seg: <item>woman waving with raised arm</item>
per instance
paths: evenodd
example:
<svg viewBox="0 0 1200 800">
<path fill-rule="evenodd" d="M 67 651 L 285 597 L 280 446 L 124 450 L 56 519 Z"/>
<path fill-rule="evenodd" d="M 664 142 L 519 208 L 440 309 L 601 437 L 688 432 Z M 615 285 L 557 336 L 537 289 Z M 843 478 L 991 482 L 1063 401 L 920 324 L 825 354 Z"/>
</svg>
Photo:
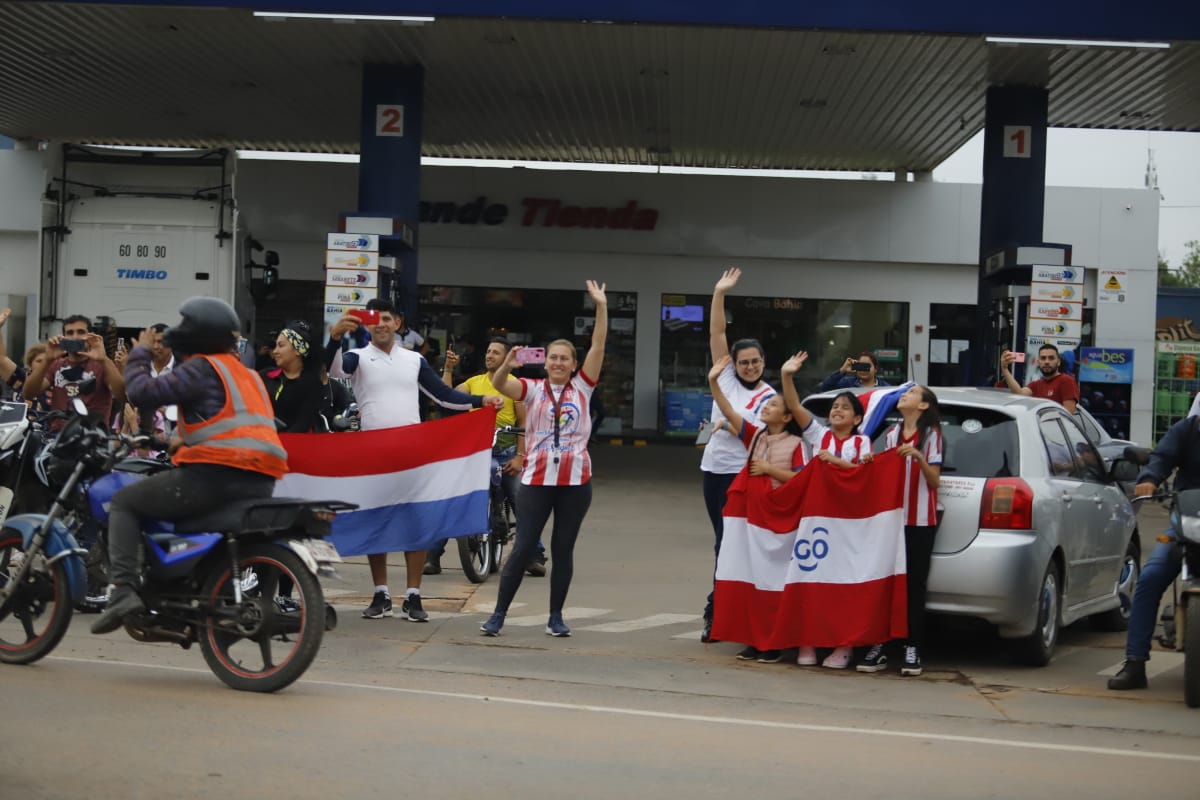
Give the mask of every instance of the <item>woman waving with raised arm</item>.
<svg viewBox="0 0 1200 800">
<path fill-rule="evenodd" d="M 508 397 L 526 403 L 526 461 L 521 476 L 522 488 L 517 497 L 517 529 L 514 547 L 503 569 L 494 613 L 479 629 L 488 636 L 498 635 L 551 512 L 554 516 L 551 538 L 550 606 L 546 634 L 558 637 L 571 635 L 562 615 L 573 572 L 573 553 L 578 534 L 591 501 L 591 461 L 587 447 L 591 432 L 590 402 L 602 368 L 608 323 L 605 285 L 588 279 L 587 291 L 595 306 L 595 324 L 589 349 L 580 368 L 574 344 L 564 339 L 554 340 L 546 347 L 546 379 L 517 379 L 510 376 L 521 347 L 514 347 L 492 377 L 493 386 Z"/>
<path fill-rule="evenodd" d="M 741 270 L 737 268 L 726 269 L 715 285 L 710 312 L 710 351 L 714 364 L 728 357 L 728 362 L 715 380 L 731 407 L 740 415 L 759 425 L 763 406 L 777 392 L 762 380 L 765 366 L 763 347 L 756 339 L 739 339 L 729 346 L 726 333 L 725 294 L 740 280 Z M 700 468 L 703 475 L 703 496 L 714 534 L 714 553 L 719 554 L 723 533 L 722 513 L 728 488 L 745 463 L 747 452 L 745 444 L 726 424 L 726 417 L 714 401 L 709 418 L 714 430 L 705 446 Z M 709 592 L 704 611 L 704 628 L 700 639 L 708 643 L 713 613 L 713 594 Z"/>
</svg>

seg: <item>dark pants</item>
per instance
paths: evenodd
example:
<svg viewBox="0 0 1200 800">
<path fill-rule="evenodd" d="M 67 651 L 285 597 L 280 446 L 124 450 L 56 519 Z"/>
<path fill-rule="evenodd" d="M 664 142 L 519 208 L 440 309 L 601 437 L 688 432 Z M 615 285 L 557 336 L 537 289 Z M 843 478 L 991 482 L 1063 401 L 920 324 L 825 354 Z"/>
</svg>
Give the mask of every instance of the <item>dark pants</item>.
<svg viewBox="0 0 1200 800">
<path fill-rule="evenodd" d="M 232 500 L 270 497 L 274 489 L 275 479 L 260 473 L 221 466 L 203 464 L 186 466 L 162 472 L 122 488 L 111 499 L 108 538 L 111 583 L 137 587 L 140 571 L 142 519 L 179 520 L 213 510 Z"/>
<path fill-rule="evenodd" d="M 925 629 L 927 586 L 933 549 L 937 526 L 911 526 L 905 525 L 905 543 L 907 570 L 907 603 L 908 631 L 907 644 L 919 647 L 923 642 Z"/>
<path fill-rule="evenodd" d="M 506 613 L 521 584 L 524 574 L 551 513 L 554 517 L 550 543 L 552 569 L 550 579 L 550 614 L 562 614 L 573 573 L 573 552 L 579 531 L 592 499 L 592 489 L 590 483 L 577 486 L 539 486 L 523 485 L 517 497 L 517 529 L 515 543 L 502 572 L 496 607 L 497 612 Z"/>
<path fill-rule="evenodd" d="M 723 510 L 726 500 L 728 490 L 738 473 L 713 473 L 705 471 L 703 475 L 703 494 L 706 507 L 714 532 L 714 551 L 715 557 L 719 557 L 720 550 L 723 537 Z M 713 618 L 713 593 L 709 591 L 704 612 L 704 620 L 711 622 Z M 715 577 L 716 562 L 714 559 L 714 583 Z"/>
</svg>

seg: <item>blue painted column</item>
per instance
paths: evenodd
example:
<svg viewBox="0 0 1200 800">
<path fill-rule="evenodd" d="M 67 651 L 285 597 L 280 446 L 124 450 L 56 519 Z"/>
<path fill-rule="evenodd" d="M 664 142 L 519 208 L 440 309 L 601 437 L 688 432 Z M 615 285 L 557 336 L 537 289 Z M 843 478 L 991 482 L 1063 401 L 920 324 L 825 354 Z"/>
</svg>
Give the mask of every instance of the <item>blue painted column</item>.
<svg viewBox="0 0 1200 800">
<path fill-rule="evenodd" d="M 985 261 L 992 254 L 1007 247 L 1039 245 L 1043 243 L 1046 153 L 1049 90 L 1033 86 L 994 86 L 987 89 L 985 118 L 980 233 L 978 304 L 981 316 L 981 341 L 972 345 L 968 382 L 979 385 L 993 381 L 998 357 L 999 338 L 994 302 L 994 297 L 1008 286 L 1030 283 L 1028 270 L 1005 270 L 991 276 L 985 275 Z"/>
<path fill-rule="evenodd" d="M 403 220 L 413 233 L 413 245 L 411 249 L 395 240 L 382 240 L 381 250 L 384 255 L 396 255 L 399 267 L 397 304 L 405 311 L 410 326 L 417 326 L 417 292 L 418 272 L 417 229 L 419 215 L 424 69 L 418 65 L 368 64 L 363 68 L 358 208 L 360 214 L 392 217 Z"/>
</svg>

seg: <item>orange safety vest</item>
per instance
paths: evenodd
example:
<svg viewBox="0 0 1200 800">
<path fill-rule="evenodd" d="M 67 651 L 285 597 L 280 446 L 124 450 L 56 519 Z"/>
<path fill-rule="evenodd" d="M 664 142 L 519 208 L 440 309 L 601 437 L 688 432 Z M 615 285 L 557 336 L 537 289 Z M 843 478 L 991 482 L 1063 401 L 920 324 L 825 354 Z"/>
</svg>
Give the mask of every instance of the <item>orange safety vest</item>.
<svg viewBox="0 0 1200 800">
<path fill-rule="evenodd" d="M 227 400 L 220 412 L 204 422 L 189 423 L 182 417 L 178 425 L 185 446 L 178 451 L 173 459 L 176 464 L 215 464 L 263 473 L 278 479 L 287 473 L 287 454 L 275 430 L 273 407 L 259 375 L 247 368 L 232 354 L 198 356 L 211 364 L 224 385 Z"/>
</svg>

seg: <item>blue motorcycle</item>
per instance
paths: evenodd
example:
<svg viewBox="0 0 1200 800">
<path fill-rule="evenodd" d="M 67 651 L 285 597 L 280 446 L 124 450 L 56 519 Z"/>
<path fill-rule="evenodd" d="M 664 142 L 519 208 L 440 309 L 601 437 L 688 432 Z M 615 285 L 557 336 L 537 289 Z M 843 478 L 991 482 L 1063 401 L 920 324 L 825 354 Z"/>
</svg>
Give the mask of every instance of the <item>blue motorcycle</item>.
<svg viewBox="0 0 1200 800">
<path fill-rule="evenodd" d="M 233 502 L 196 517 L 175 522 L 151 521 L 144 526 L 145 559 L 140 593 L 146 611 L 126 620 L 125 631 L 138 642 L 172 642 L 186 649 L 197 642 L 210 670 L 235 690 L 272 692 L 288 686 L 304 673 L 318 652 L 327 621 L 316 561 L 303 541 L 324 539 L 337 512 L 357 507 L 340 501 L 269 498 Z M 86 550 L 80 547 L 66 510 L 78 486 L 84 489 L 93 519 L 106 530 L 109 502 L 116 491 L 151 472 L 171 467 L 155 460 L 130 458 L 142 442 L 112 435 L 102 424 L 81 415 L 71 419 L 56 439 L 51 454 L 67 477 L 47 514 L 21 514 L 8 519 L 0 530 L 0 663 L 25 664 L 37 661 L 55 649 L 69 627 L 74 606 L 84 598 L 87 582 Z M 290 596 L 282 596 L 279 588 L 291 581 Z"/>
</svg>

